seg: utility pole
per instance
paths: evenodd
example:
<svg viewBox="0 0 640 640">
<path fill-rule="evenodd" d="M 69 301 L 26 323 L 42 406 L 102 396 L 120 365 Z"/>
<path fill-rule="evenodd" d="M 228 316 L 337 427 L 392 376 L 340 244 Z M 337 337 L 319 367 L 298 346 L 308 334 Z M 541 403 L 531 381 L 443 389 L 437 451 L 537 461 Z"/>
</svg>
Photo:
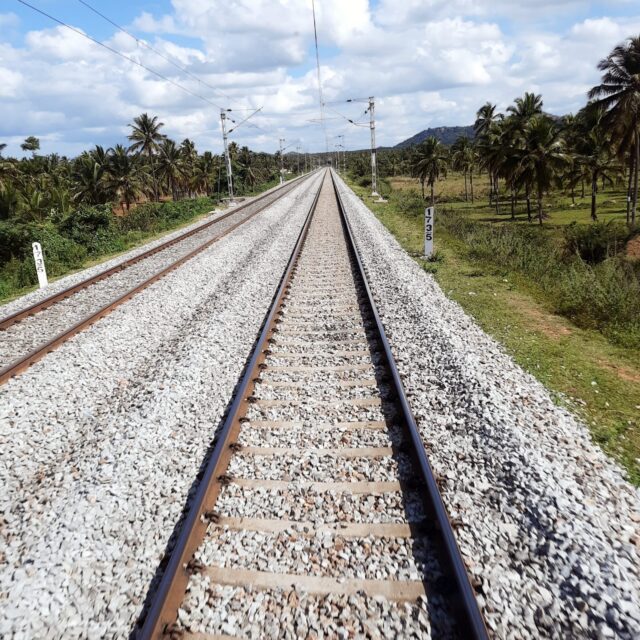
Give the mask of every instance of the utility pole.
<svg viewBox="0 0 640 640">
<path fill-rule="evenodd" d="M 371 157 L 372 179 L 372 196 L 380 197 L 377 191 L 377 177 L 376 154 L 375 127 L 375 104 L 374 97 L 370 95 L 369 100 L 370 126 L 371 136 Z"/>
<path fill-rule="evenodd" d="M 227 172 L 228 188 L 230 203 L 234 202 L 233 186 L 232 169 L 231 160 L 228 147 L 228 138 L 226 128 L 226 117 L 227 119 L 226 111 L 230 110 L 221 109 L 221 120 L 223 140 L 224 149 Z"/>
<path fill-rule="evenodd" d="M 301 173 L 300 172 L 300 152 L 301 148 L 298 144 L 296 147 L 297 163 L 297 174 Z"/>
<path fill-rule="evenodd" d="M 344 143 L 344 138 L 345 138 L 344 134 L 339 134 L 341 135 L 335 136 L 341 140 L 340 148 L 342 151 L 342 173 L 345 174 L 346 172 L 345 148 Z M 338 155 L 338 160 L 340 160 L 340 152 Z"/>
<path fill-rule="evenodd" d="M 283 144 L 285 141 L 284 137 L 279 139 L 280 149 L 280 184 L 283 184 L 284 180 L 284 174 L 283 153 Z"/>
</svg>

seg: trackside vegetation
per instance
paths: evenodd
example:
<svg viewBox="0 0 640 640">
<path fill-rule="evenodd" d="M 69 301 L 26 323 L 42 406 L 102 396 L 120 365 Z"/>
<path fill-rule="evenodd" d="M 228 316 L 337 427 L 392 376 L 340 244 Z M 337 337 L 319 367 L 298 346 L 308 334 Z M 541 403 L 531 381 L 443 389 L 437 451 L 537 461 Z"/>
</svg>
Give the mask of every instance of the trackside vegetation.
<svg viewBox="0 0 640 640">
<path fill-rule="evenodd" d="M 2 157 L 5 144 L 0 144 L 0 300 L 10 298 L 35 286 L 37 280 L 30 243 L 37 241 L 42 244 L 48 275 L 55 277 L 130 248 L 146 240 L 190 222 L 209 211 L 227 195 L 226 167 L 222 157 L 209 152 L 199 153 L 191 140 L 187 139 L 178 144 L 162 133 L 163 123 L 155 116 L 142 114 L 130 124 L 129 146 L 117 145 L 109 149 L 98 146 L 71 159 L 54 154 L 39 155 L 40 141 L 34 136 L 29 136 L 21 146 L 27 156 L 21 159 Z M 232 142 L 230 146 L 235 195 L 250 195 L 277 184 L 280 166 L 279 156 L 253 152 Z M 284 156 L 284 169 L 291 167 L 291 158 Z"/>
<path fill-rule="evenodd" d="M 412 148 L 380 153 L 381 191 L 387 202 L 372 200 L 365 158 L 353 157 L 348 165 L 350 183 L 403 246 L 438 281 L 445 293 L 463 306 L 487 332 L 501 342 L 517 362 L 549 388 L 558 401 L 583 417 L 596 441 L 623 464 L 634 484 L 640 484 L 640 230 L 638 226 L 638 170 L 640 161 L 640 40 L 637 36 L 618 46 L 599 65 L 603 81 L 589 92 L 587 106 L 574 116 L 557 117 L 544 113 L 542 96 L 526 93 L 502 113 L 490 102 L 478 109 L 474 138 L 460 137 L 449 148 L 434 138 Z M 428 260 L 422 259 L 424 206 L 436 205 L 435 255 Z"/>
</svg>

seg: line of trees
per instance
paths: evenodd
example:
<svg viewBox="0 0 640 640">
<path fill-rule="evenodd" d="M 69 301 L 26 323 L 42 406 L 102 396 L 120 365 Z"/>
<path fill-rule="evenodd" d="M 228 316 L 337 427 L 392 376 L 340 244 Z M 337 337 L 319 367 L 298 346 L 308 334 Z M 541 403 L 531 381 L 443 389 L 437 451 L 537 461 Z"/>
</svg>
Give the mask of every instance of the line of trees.
<svg viewBox="0 0 640 640">
<path fill-rule="evenodd" d="M 21 159 L 2 157 L 7 144 L 0 144 L 0 220 L 15 219 L 24 222 L 42 222 L 53 215 L 65 216 L 79 206 L 112 203 L 128 211 L 133 203 L 170 198 L 177 200 L 201 196 L 220 197 L 227 190 L 226 169 L 223 157 L 207 151 L 199 154 L 193 140 L 185 139 L 179 144 L 162 133 L 164 125 L 156 116 L 143 113 L 130 124 L 129 146 L 118 144 L 108 149 L 98 146 L 72 159 L 55 154 L 39 155 L 40 140 L 33 136 L 28 137 L 20 147 L 31 155 Z M 258 185 L 276 179 L 280 165 L 278 154 L 257 153 L 232 141 L 229 148 L 232 162 L 235 192 L 240 194 L 252 191 Z M 292 159 L 285 157 L 285 166 Z"/>
<path fill-rule="evenodd" d="M 576 189 L 580 188 L 584 197 L 586 184 L 591 192 L 591 219 L 597 221 L 597 195 L 600 188 L 626 179 L 627 195 L 626 221 L 631 227 L 636 224 L 640 156 L 640 35 L 616 47 L 597 67 L 603 72 L 602 81 L 588 92 L 588 104 L 575 115 L 558 118 L 544 113 L 542 96 L 527 92 L 503 113 L 498 113 L 496 105 L 488 102 L 478 110 L 474 126 L 476 139 L 460 138 L 448 149 L 435 138 L 429 138 L 415 149 L 409 163 L 412 174 L 420 180 L 424 199 L 425 182 L 430 189 L 430 202 L 435 203 L 435 184 L 451 169 L 464 173 L 466 199 L 474 200 L 473 177 L 475 172 L 486 171 L 490 180 L 489 201 L 499 215 L 502 201 L 507 197 L 513 219 L 517 200 L 525 199 L 529 221 L 533 220 L 533 201 L 538 222 L 543 223 L 545 195 L 554 187 L 570 192 L 575 205 Z"/>
</svg>

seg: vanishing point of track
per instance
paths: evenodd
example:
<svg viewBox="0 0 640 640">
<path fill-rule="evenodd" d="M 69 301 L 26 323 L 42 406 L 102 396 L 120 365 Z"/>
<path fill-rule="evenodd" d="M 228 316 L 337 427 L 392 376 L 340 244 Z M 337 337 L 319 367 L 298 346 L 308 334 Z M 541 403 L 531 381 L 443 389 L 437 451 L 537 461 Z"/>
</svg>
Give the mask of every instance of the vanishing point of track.
<svg viewBox="0 0 640 640">
<path fill-rule="evenodd" d="M 322 613 L 358 635 L 385 636 L 487 638 L 486 628 L 412 414 L 333 180 L 328 171 L 311 207 L 252 354 L 193 499 L 140 632 L 140 638 L 273 637 L 274 628 L 227 628 L 219 611 L 229 606 L 232 618 L 247 620 L 294 620 L 300 625 L 300 611 Z M 332 638 L 336 626 L 321 629 Z M 270 612 L 263 619 L 257 614 L 261 607 Z"/>
<path fill-rule="evenodd" d="M 206 249 L 277 201 L 305 179 L 301 177 L 269 191 L 209 221 L 61 291 L 45 298 L 0 320 L 0 384 L 19 374 L 70 338 L 110 313 L 133 296 Z"/>
</svg>

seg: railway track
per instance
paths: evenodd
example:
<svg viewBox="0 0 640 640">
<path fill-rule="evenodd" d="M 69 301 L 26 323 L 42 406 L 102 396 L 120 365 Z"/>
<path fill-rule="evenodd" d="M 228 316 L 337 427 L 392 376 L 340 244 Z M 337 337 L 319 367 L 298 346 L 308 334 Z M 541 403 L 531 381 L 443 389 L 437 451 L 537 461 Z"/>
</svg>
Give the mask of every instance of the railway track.
<svg viewBox="0 0 640 640">
<path fill-rule="evenodd" d="M 487 638 L 486 630 L 396 368 L 331 177 L 328 171 L 290 260 L 257 343 L 140 631 L 140 638 L 316 637 L 434 637 Z"/>
<path fill-rule="evenodd" d="M 80 282 L 12 314 L 0 319 L 0 384 L 17 375 L 70 338 L 97 321 L 147 287 L 204 250 L 261 212 L 300 184 L 306 177 L 301 177 L 269 191 L 189 231 Z"/>
</svg>

